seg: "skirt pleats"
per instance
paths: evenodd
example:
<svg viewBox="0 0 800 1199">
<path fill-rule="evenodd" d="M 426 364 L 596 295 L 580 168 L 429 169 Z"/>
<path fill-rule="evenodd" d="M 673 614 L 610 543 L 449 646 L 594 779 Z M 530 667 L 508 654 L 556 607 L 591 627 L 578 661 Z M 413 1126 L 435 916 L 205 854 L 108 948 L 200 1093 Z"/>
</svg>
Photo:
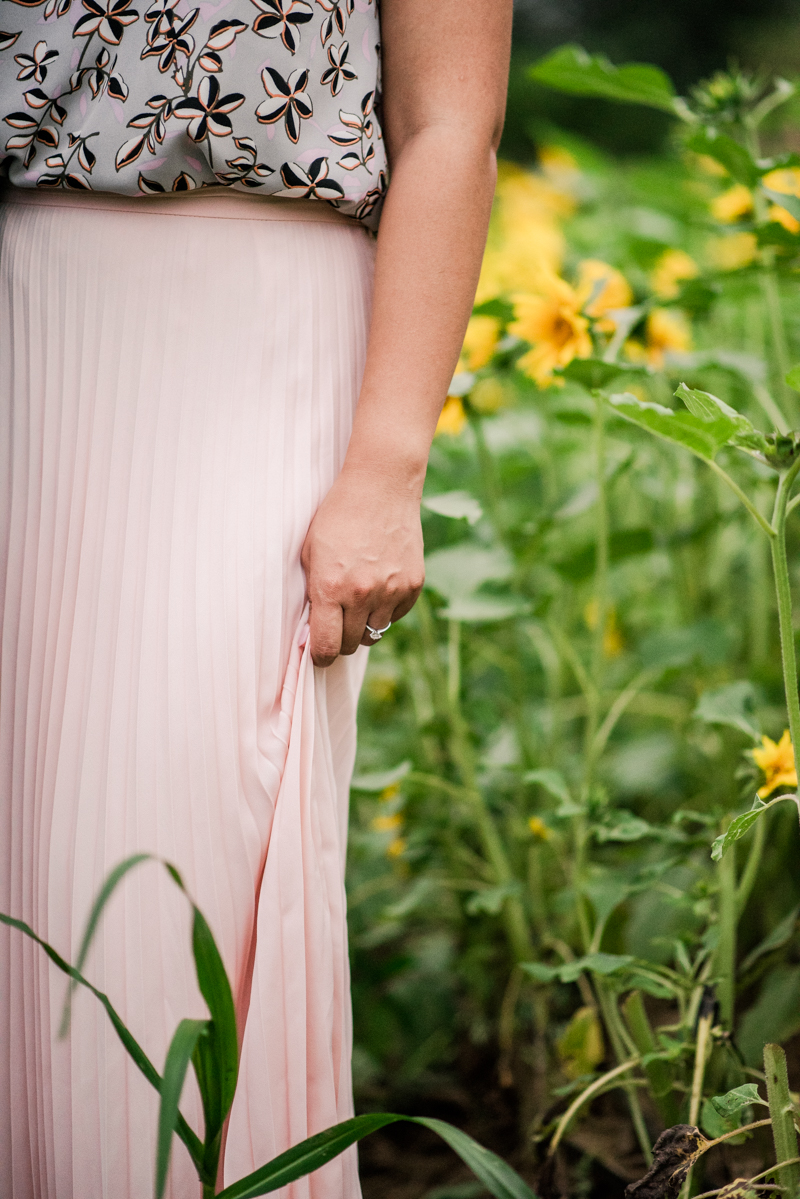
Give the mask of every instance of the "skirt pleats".
<svg viewBox="0 0 800 1199">
<path fill-rule="evenodd" d="M 47 202 L 5 203 L 0 210 L 0 909 L 27 922 L 65 957 L 74 961 L 91 902 L 106 873 L 128 855 L 145 851 L 175 864 L 215 935 L 234 989 L 241 1042 L 240 1078 L 223 1153 L 226 1186 L 303 1138 L 351 1115 L 351 1025 L 343 879 L 349 779 L 355 751 L 355 712 L 366 650 L 317 672 L 307 652 L 307 602 L 299 554 L 311 519 L 344 460 L 365 355 L 374 246 L 364 231 L 343 221 L 261 220 L 250 200 L 247 220 L 206 213 L 105 208 Z M 148 1199 L 152 1195 L 158 1096 L 128 1058 L 98 1000 L 78 990 L 68 1038 L 57 1039 L 67 981 L 29 939 L 3 926 L 0 936 L 0 1196 L 16 1199 Z M 161 865 L 151 860 L 128 873 L 107 907 L 83 972 L 110 998 L 159 1071 L 178 1021 L 208 1015 L 193 970 L 189 905 Z M 284 1199 L 358 1199 L 356 1154 L 353 1150 L 278 1193 Z M 198 1199 L 200 1192 L 187 1152 L 175 1139 L 168 1193 L 173 1199 Z M 193 1128 L 201 1129 L 199 1094 L 189 1078 L 181 1107 Z"/>
</svg>

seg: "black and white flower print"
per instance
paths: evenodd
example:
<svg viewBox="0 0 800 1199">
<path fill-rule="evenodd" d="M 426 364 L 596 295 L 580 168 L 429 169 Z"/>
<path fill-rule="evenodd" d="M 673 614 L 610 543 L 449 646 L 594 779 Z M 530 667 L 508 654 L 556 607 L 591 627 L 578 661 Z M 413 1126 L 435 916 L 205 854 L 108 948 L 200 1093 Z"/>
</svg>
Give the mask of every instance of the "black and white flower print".
<svg viewBox="0 0 800 1199">
<path fill-rule="evenodd" d="M 261 12 L 252 25 L 253 31 L 266 39 L 279 37 L 288 51 L 293 55 L 297 52 L 300 42 L 300 28 L 313 19 L 314 13 L 312 5 L 304 0 L 250 0 Z"/>
<path fill-rule="evenodd" d="M 222 96 L 219 82 L 214 75 L 209 75 L 202 78 L 198 86 L 196 96 L 191 96 L 172 104 L 172 116 L 189 121 L 188 134 L 194 142 L 203 142 L 209 134 L 217 137 L 228 136 L 232 131 L 232 124 L 228 114 L 243 105 L 245 96 L 236 92 Z"/>
<path fill-rule="evenodd" d="M 307 70 L 294 70 L 286 80 L 275 69 L 267 67 L 262 72 L 262 83 L 269 99 L 261 103 L 255 110 L 258 121 L 267 124 L 273 124 L 283 118 L 287 137 L 293 143 L 297 144 L 300 134 L 300 122 L 313 116 L 313 104 L 306 91 L 310 76 Z"/>
<path fill-rule="evenodd" d="M 339 110 L 339 119 L 344 129 L 340 132 L 328 135 L 329 140 L 339 147 L 359 147 L 348 151 L 338 161 L 338 165 L 349 171 L 362 167 L 372 173 L 370 165 L 375 156 L 375 147 L 373 137 L 375 128 L 373 118 L 374 91 L 370 91 L 362 98 L 359 113 L 349 113 L 343 110 Z"/>
<path fill-rule="evenodd" d="M 386 187 L 386 157 L 379 116 L 380 38 L 378 0 L 230 0 L 223 6 L 191 0 L 6 0 L 6 10 L 17 14 L 0 33 L 0 160 L 9 159 L 9 177 L 15 185 L 148 196 L 215 186 L 326 202 L 374 227 Z"/>
<path fill-rule="evenodd" d="M 320 28 L 320 38 L 323 45 L 335 34 L 343 37 L 347 24 L 347 18 L 353 14 L 356 0 L 315 0 L 328 13 Z"/>
<path fill-rule="evenodd" d="M 343 189 L 337 181 L 328 177 L 329 163 L 327 158 L 321 157 L 313 161 L 306 170 L 295 163 L 284 163 L 281 168 L 281 176 L 285 190 L 277 194 L 281 195 L 298 195 L 306 199 L 339 200 L 344 194 Z"/>
<path fill-rule="evenodd" d="M 34 47 L 31 55 L 19 54 L 15 56 L 15 61 L 21 68 L 16 78 L 21 81 L 26 81 L 32 78 L 38 83 L 43 83 L 47 76 L 48 65 L 55 61 L 59 54 L 57 50 L 48 50 L 46 40 L 40 40 Z"/>
<path fill-rule="evenodd" d="M 126 27 L 140 19 L 138 11 L 130 9 L 131 0 L 105 0 L 104 4 L 97 0 L 83 0 L 83 5 L 88 14 L 80 18 L 74 26 L 73 37 L 82 37 L 97 33 L 104 42 L 113 45 L 119 45 Z"/>
<path fill-rule="evenodd" d="M 323 72 L 320 80 L 321 84 L 330 86 L 331 94 L 336 97 L 341 91 L 345 82 L 356 80 L 358 76 L 351 68 L 347 61 L 349 53 L 349 44 L 346 40 L 338 47 L 332 45 L 328 47 L 327 53 L 329 65 Z"/>
</svg>

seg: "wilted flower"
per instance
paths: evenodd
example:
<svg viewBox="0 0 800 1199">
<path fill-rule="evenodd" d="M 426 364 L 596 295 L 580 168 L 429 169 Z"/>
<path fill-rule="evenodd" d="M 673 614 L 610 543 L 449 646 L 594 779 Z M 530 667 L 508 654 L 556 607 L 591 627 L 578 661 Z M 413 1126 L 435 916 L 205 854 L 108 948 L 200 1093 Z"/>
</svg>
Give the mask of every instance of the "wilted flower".
<svg viewBox="0 0 800 1199">
<path fill-rule="evenodd" d="M 673 299 L 679 294 L 680 284 L 684 281 L 697 277 L 699 273 L 699 267 L 693 258 L 683 250 L 677 249 L 668 249 L 659 257 L 651 274 L 651 282 L 654 293 L 662 299 Z"/>
<path fill-rule="evenodd" d="M 461 398 L 454 396 L 448 396 L 442 409 L 435 431 L 435 436 L 443 435 L 457 436 L 462 430 L 466 422 L 466 416 Z"/>
<path fill-rule="evenodd" d="M 738 183 L 716 197 L 710 204 L 712 216 L 717 220 L 724 223 L 732 223 L 749 214 L 753 211 L 753 197 L 751 191 L 744 185 Z"/>
<path fill-rule="evenodd" d="M 751 750 L 752 759 L 765 775 L 765 782 L 757 793 L 760 799 L 765 799 L 776 789 L 781 786 L 796 788 L 798 784 L 793 747 L 789 730 L 786 728 L 779 742 L 775 742 L 766 736 L 762 736 L 762 748 Z"/>
<path fill-rule="evenodd" d="M 554 369 L 567 366 L 575 357 L 589 357 L 592 352 L 592 343 L 588 332 L 589 322 L 581 313 L 582 300 L 578 293 L 564 280 L 552 274 L 543 274 L 540 281 L 541 293 L 515 296 L 515 321 L 509 328 L 510 332 L 529 342 L 533 348 L 519 359 L 518 366 L 537 382 L 540 387 L 552 385 Z"/>
</svg>

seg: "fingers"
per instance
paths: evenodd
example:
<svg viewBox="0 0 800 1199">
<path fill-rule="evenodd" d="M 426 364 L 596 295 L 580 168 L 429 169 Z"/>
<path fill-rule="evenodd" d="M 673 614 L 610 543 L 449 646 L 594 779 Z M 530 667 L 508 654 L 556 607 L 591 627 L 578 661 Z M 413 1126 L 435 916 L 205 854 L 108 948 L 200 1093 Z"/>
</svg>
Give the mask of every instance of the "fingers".
<svg viewBox="0 0 800 1199">
<path fill-rule="evenodd" d="M 343 614 L 341 606 L 337 603 L 318 598 L 312 601 L 309 620 L 310 630 L 310 645 L 312 660 L 315 666 L 324 667 L 330 666 L 342 650 Z"/>
<path fill-rule="evenodd" d="M 374 630 L 384 630 L 394 622 L 393 608 L 385 604 L 372 610 L 366 622 Z M 374 645 L 377 639 L 373 639 L 365 626 L 360 642 L 360 644 L 368 646 Z"/>
</svg>

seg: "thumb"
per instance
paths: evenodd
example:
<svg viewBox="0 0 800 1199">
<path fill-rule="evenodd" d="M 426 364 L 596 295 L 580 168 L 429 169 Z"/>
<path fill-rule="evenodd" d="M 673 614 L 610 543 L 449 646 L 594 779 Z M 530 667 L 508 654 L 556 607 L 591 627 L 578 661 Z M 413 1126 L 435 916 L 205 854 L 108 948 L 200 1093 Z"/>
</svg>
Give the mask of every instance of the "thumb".
<svg viewBox="0 0 800 1199">
<path fill-rule="evenodd" d="M 310 650 L 314 666 L 323 667 L 330 666 L 339 654 L 341 649 L 343 626 L 343 611 L 339 604 L 321 599 L 317 599 L 311 602 L 309 623 L 310 631 Z"/>
</svg>

